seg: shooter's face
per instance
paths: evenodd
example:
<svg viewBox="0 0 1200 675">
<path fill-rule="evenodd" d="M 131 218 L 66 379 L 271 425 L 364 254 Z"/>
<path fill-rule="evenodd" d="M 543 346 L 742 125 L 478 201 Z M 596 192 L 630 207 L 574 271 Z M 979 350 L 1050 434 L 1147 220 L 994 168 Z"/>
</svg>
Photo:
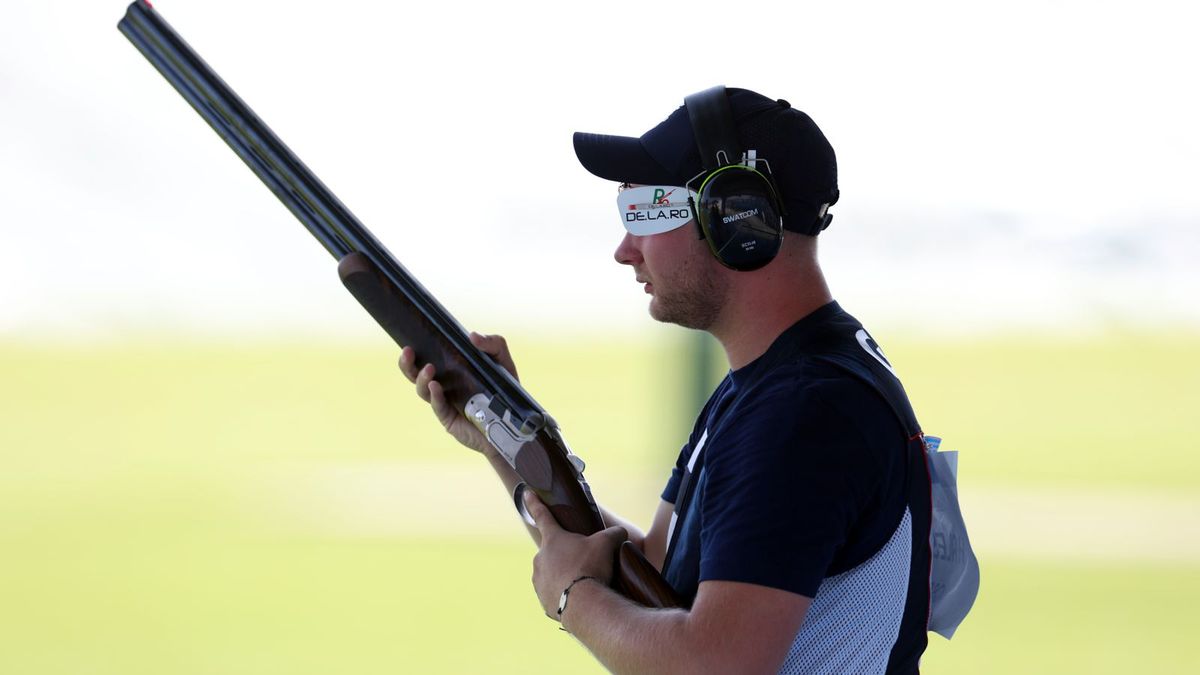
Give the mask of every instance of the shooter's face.
<svg viewBox="0 0 1200 675">
<path fill-rule="evenodd" d="M 711 254 L 703 240 L 699 239 L 694 221 L 687 225 L 661 234 L 638 236 L 626 233 L 614 254 L 616 262 L 633 267 L 637 281 L 644 284 L 645 292 L 651 295 L 649 310 L 651 316 L 658 321 L 673 323 L 689 328 L 704 330 L 713 325 L 725 304 L 728 290 L 728 284 L 719 264 Z"/>
</svg>

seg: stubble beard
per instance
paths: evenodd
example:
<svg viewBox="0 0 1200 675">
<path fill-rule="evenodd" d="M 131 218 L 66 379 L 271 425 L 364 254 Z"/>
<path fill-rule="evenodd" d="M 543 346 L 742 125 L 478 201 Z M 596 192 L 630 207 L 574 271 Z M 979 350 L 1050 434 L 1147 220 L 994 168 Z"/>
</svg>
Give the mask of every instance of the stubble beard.
<svg viewBox="0 0 1200 675">
<path fill-rule="evenodd" d="M 728 287 L 724 281 L 693 259 L 678 268 L 670 279 L 659 279 L 654 285 L 654 294 L 649 306 L 649 314 L 657 321 L 676 324 L 686 328 L 707 330 L 715 324 L 725 303 Z"/>
</svg>

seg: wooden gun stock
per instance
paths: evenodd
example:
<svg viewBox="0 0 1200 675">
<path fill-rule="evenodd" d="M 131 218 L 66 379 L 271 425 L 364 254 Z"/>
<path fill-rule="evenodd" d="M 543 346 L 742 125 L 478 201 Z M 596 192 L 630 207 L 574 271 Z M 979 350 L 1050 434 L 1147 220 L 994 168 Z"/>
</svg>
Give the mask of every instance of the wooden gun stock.
<svg viewBox="0 0 1200 675">
<path fill-rule="evenodd" d="M 636 546 L 631 542 L 627 541 L 622 544 L 617 553 L 614 578 L 614 586 L 621 594 L 642 605 L 654 608 L 662 608 L 683 607 L 683 600 L 675 590 Z"/>
</svg>

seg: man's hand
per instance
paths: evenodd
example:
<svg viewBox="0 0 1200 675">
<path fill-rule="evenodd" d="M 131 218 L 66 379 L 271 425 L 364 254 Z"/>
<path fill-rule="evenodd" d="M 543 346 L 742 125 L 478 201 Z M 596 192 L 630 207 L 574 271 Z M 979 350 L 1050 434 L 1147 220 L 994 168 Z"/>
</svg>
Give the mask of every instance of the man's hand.
<svg viewBox="0 0 1200 675">
<path fill-rule="evenodd" d="M 578 535 L 562 528 L 545 505 L 530 489 L 524 495 L 526 509 L 533 519 L 540 534 L 539 552 L 534 556 L 532 581 L 539 599 L 547 616 L 558 620 L 557 610 L 561 594 L 574 580 L 584 576 L 594 577 L 599 583 L 608 586 L 611 581 L 617 547 L 629 538 L 624 527 L 613 526 L 589 536 Z"/>
<path fill-rule="evenodd" d="M 404 346 L 399 359 L 399 367 L 407 379 L 416 385 L 417 396 L 430 404 L 435 415 L 444 428 L 461 444 L 483 454 L 489 459 L 498 454 L 476 426 L 446 400 L 441 384 L 435 379 L 436 373 L 433 364 L 416 365 L 414 349 Z M 498 335 L 481 335 L 471 331 L 469 337 L 471 342 L 509 372 L 514 378 L 518 377 L 515 365 L 504 338 Z"/>
</svg>

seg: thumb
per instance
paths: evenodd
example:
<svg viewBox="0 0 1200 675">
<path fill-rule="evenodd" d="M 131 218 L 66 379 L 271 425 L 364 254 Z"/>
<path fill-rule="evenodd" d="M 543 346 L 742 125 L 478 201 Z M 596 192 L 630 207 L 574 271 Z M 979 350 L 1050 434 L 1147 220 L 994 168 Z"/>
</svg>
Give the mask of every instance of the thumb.
<svg viewBox="0 0 1200 675">
<path fill-rule="evenodd" d="M 468 335 L 473 345 L 488 355 L 512 374 L 514 378 L 518 378 L 515 363 L 509 351 L 507 343 L 503 336 L 493 334 L 483 335 L 473 331 Z"/>
<path fill-rule="evenodd" d="M 549 509 L 531 489 L 526 489 L 523 494 L 523 498 L 526 510 L 532 519 L 534 520 L 535 526 L 544 538 L 551 532 L 561 529 Z"/>
<path fill-rule="evenodd" d="M 504 336 L 491 334 L 486 335 L 473 331 L 468 335 L 473 345 L 492 356 L 497 356 L 503 353 L 507 353 L 507 344 Z"/>
</svg>

